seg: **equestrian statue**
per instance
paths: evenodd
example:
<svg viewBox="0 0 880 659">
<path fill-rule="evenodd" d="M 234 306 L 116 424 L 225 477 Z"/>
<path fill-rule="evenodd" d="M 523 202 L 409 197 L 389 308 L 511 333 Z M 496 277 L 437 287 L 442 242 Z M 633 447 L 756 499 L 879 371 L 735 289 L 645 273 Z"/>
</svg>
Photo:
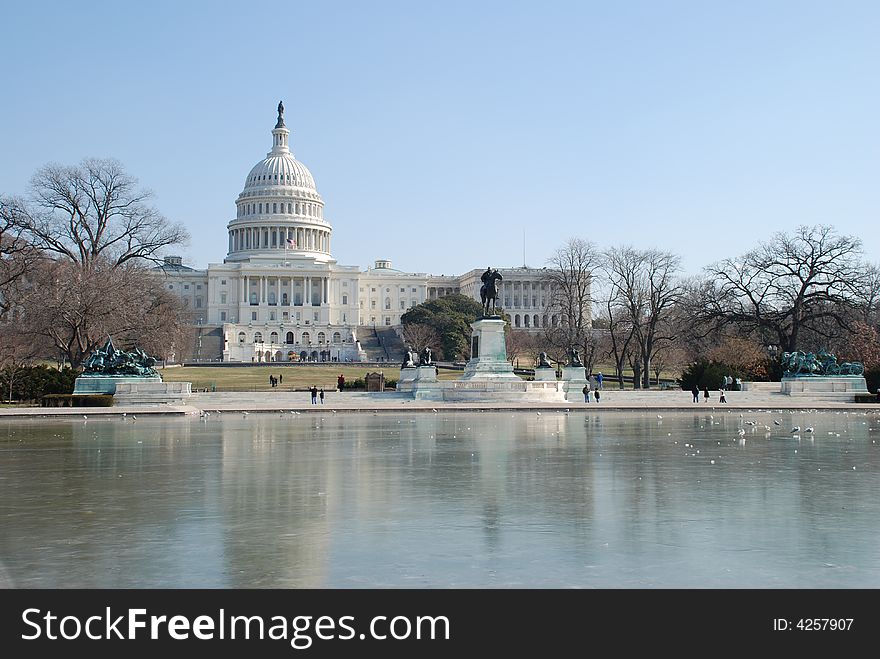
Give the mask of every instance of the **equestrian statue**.
<svg viewBox="0 0 880 659">
<path fill-rule="evenodd" d="M 492 316 L 496 316 L 496 305 L 498 294 L 498 288 L 496 282 L 504 279 L 498 271 L 489 267 L 481 276 L 482 285 L 480 291 L 480 295 L 483 307 L 483 311 L 484 317 Z M 490 312 L 490 303 L 492 311 Z"/>
</svg>

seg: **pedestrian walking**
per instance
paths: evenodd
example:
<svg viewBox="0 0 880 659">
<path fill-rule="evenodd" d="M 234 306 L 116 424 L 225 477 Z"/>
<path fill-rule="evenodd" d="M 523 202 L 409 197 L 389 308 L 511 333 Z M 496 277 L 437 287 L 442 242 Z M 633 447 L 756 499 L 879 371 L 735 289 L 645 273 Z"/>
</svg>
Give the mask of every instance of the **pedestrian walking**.
<svg viewBox="0 0 880 659">
<path fill-rule="evenodd" d="M 274 385 L 274 379 L 272 375 L 270 373 L 269 377 L 269 381 L 270 387 L 273 387 Z"/>
<path fill-rule="evenodd" d="M 279 374 L 278 379 L 278 383 L 281 384 L 283 383 L 283 374 Z"/>
<path fill-rule="evenodd" d="M 323 405 L 324 403 L 325 393 L 323 389 L 324 388 L 321 388 L 319 394 L 320 399 L 320 403 Z"/>
<path fill-rule="evenodd" d="M 600 393 L 598 389 L 594 392 L 595 402 L 598 403 L 599 403 L 600 395 Z"/>
<path fill-rule="evenodd" d="M 597 385 L 597 389 L 601 390 L 603 387 L 603 376 L 601 372 L 598 372 L 596 376 Z"/>
<path fill-rule="evenodd" d="M 337 379 L 337 387 L 338 391 L 342 392 L 345 384 L 345 379 L 343 374 L 340 374 Z"/>
<path fill-rule="evenodd" d="M 311 401 L 313 405 L 317 403 L 317 399 L 318 391 L 314 384 L 310 390 L 311 396 Z"/>
<path fill-rule="evenodd" d="M 704 386 L 704 391 L 703 389 L 704 397 L 704 402 L 708 402 L 709 400 L 709 394 L 708 387 L 706 386 Z"/>
<path fill-rule="evenodd" d="M 720 392 L 720 398 L 719 402 L 722 403 L 726 403 L 725 392 L 726 391 L 722 390 Z"/>
<path fill-rule="evenodd" d="M 590 385 L 589 383 L 585 383 L 584 388 L 583 386 L 582 392 L 584 396 L 584 402 L 589 404 L 590 400 Z"/>
<path fill-rule="evenodd" d="M 699 402 L 699 396 L 700 392 L 698 386 L 694 383 L 692 390 L 693 400 L 694 404 Z"/>
</svg>

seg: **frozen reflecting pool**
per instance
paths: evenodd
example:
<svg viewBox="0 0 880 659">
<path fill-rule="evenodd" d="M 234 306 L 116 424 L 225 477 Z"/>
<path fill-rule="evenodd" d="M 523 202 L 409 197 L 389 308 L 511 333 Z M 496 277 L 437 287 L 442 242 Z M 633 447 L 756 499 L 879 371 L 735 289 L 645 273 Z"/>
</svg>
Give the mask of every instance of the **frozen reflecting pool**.
<svg viewBox="0 0 880 659">
<path fill-rule="evenodd" d="M 862 413 L 716 412 L 710 413 L 589 413 L 580 410 L 564 413 L 277 414 L 214 414 L 207 420 L 177 418 L 0 420 L 0 582 L 17 587 L 604 587 L 763 588 L 880 587 L 880 418 Z"/>
</svg>

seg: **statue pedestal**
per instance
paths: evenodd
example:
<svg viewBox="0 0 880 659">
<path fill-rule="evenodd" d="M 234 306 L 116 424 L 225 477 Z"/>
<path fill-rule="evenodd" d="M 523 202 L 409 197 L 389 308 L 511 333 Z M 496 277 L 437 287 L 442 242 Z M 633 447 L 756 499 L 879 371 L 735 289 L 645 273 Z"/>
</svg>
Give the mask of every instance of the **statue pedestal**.
<svg viewBox="0 0 880 659">
<path fill-rule="evenodd" d="M 535 369 L 535 375 L 534 377 L 535 381 L 556 381 L 556 371 L 551 367 L 539 367 Z"/>
<path fill-rule="evenodd" d="M 437 377 L 436 367 L 432 364 L 415 368 L 416 373 L 409 390 L 413 392 L 415 399 L 441 400 L 443 395 L 442 392 L 442 386 Z"/>
<path fill-rule="evenodd" d="M 565 396 L 565 400 L 569 402 L 584 402 L 583 388 L 587 381 L 585 367 L 581 366 L 567 366 L 563 368 L 562 379 Z"/>
<path fill-rule="evenodd" d="M 74 394 L 116 394 L 117 385 L 124 383 L 129 383 L 133 384 L 144 383 L 162 383 L 161 376 L 150 376 L 146 377 L 127 375 L 99 375 L 97 376 L 80 376 L 75 379 L 75 383 Z"/>
<path fill-rule="evenodd" d="M 490 317 L 476 320 L 471 325 L 473 331 L 471 342 L 472 348 L 471 352 L 472 357 L 467 364 L 463 374 L 460 379 L 464 381 L 475 380 L 520 380 L 514 372 L 511 363 L 507 360 L 506 343 L 504 334 L 505 322 L 499 318 Z"/>
<path fill-rule="evenodd" d="M 856 394 L 868 394 L 865 377 L 859 376 L 802 376 L 800 377 L 783 377 L 781 381 L 781 393 L 791 396 L 810 396 L 823 399 L 844 402 L 855 402 Z"/>
<path fill-rule="evenodd" d="M 142 405 L 184 405 L 192 395 L 190 382 L 174 382 L 148 381 L 148 378 L 140 378 L 138 382 L 118 383 L 114 397 L 114 405 L 119 406 Z"/>
</svg>

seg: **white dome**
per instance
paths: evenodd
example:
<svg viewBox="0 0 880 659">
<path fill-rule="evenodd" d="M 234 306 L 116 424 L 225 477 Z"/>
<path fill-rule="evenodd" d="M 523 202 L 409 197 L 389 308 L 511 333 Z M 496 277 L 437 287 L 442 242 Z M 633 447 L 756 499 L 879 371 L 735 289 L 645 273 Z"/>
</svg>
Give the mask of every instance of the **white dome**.
<svg viewBox="0 0 880 659">
<path fill-rule="evenodd" d="M 255 165 L 248 175 L 245 184 L 245 191 L 255 191 L 260 188 L 280 187 L 291 188 L 299 188 L 312 193 L 317 194 L 315 183 L 311 173 L 305 166 L 294 158 L 290 151 L 286 153 L 271 153 L 263 160 Z M 271 194 L 272 190 L 263 190 Z"/>
<path fill-rule="evenodd" d="M 250 170 L 243 189 L 236 200 L 237 216 L 227 226 L 229 234 L 229 252 L 226 260 L 245 260 L 258 255 L 262 258 L 276 256 L 286 259 L 296 255 L 319 260 L 331 260 L 330 243 L 332 227 L 323 214 L 323 201 L 317 191 L 312 175 L 305 165 L 296 160 L 288 145 L 289 131 L 284 124 L 283 104 L 279 103 L 278 121 L 272 131 L 273 149 Z"/>
</svg>

